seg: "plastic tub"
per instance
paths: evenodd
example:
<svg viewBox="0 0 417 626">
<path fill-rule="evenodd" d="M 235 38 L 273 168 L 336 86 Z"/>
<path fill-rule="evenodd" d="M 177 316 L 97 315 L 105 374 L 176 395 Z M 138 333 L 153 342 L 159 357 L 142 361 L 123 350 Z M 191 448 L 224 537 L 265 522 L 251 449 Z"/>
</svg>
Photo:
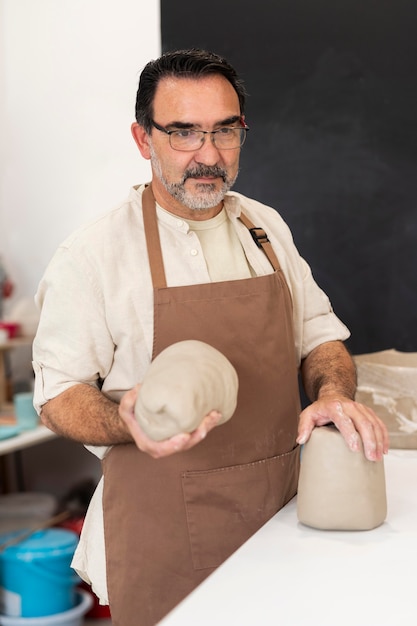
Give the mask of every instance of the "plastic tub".
<svg viewBox="0 0 417 626">
<path fill-rule="evenodd" d="M 84 616 L 90 608 L 93 601 L 91 595 L 84 591 L 78 590 L 77 595 L 78 602 L 75 607 L 67 611 L 52 615 L 28 618 L 0 615 L 0 624 L 3 626 L 81 626 L 84 622 Z"/>
<path fill-rule="evenodd" d="M 8 547 L 0 555 L 0 609 L 3 614 L 12 617 L 34 617 L 51 615 L 72 609 L 76 601 L 76 585 L 80 580 L 70 565 L 76 547 L 78 543 L 78 536 L 72 531 L 56 528 L 38 531 L 19 543 Z M 1 537 L 0 542 L 4 541 L 20 533 L 11 533 Z"/>
</svg>

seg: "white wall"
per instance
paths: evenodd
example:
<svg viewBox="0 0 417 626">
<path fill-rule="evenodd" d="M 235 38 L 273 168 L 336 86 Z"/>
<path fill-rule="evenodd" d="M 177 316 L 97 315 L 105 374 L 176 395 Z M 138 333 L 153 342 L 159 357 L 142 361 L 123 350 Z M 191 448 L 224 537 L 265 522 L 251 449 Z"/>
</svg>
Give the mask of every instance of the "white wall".
<svg viewBox="0 0 417 626">
<path fill-rule="evenodd" d="M 159 1 L 152 0 L 0 0 L 0 181 L 0 252 L 16 286 L 14 298 L 33 296 L 40 278 L 51 256 L 63 238 L 82 223 L 110 209 L 127 195 L 130 186 L 149 179 L 148 163 L 141 158 L 130 135 L 130 126 L 134 118 L 134 103 L 139 73 L 146 62 L 160 54 Z"/>
<path fill-rule="evenodd" d="M 0 0 L 0 253 L 15 285 L 15 294 L 5 310 L 10 313 L 26 300 L 31 304 L 39 281 L 47 264 L 59 243 L 78 226 L 107 211 L 126 197 L 130 186 L 150 179 L 149 164 L 142 159 L 130 135 L 130 126 L 134 119 L 135 96 L 140 72 L 145 63 L 160 54 L 160 19 L 159 0 Z M 61 440 L 24 451 L 24 462 L 29 488 L 62 493 L 80 478 L 100 473 L 98 461 L 79 444 Z M 29 349 L 18 366 L 31 373 Z"/>
</svg>

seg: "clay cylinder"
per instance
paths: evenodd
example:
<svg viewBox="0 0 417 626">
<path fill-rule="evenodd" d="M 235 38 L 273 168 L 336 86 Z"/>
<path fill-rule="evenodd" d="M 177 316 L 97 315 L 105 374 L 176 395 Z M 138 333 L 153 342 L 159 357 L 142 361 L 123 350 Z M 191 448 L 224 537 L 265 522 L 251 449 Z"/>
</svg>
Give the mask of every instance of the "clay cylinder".
<svg viewBox="0 0 417 626">
<path fill-rule="evenodd" d="M 326 530 L 369 530 L 382 524 L 386 517 L 387 509 L 384 461 L 367 461 L 362 448 L 356 452 L 351 451 L 337 428 L 333 426 L 315 427 L 302 452 L 297 501 L 297 515 L 300 522 L 314 528 Z"/>
<path fill-rule="evenodd" d="M 135 416 L 142 429 L 150 438 L 159 441 L 183 432 L 191 432 L 198 427 L 205 416 L 213 410 L 219 410 L 222 415 L 221 424 L 231 418 L 237 406 L 238 384 L 238 377 L 235 369 L 228 359 L 219 351 L 206 343 L 195 340 L 185 340 L 171 345 L 161 352 L 152 362 L 145 376 L 139 391 L 135 407 Z"/>
</svg>

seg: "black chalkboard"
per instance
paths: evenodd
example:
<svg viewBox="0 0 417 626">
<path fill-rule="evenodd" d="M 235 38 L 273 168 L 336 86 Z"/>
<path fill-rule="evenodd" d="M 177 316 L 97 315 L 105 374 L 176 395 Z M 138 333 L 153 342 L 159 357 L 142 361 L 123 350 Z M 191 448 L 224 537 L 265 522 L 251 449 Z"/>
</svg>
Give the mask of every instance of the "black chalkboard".
<svg viewBox="0 0 417 626">
<path fill-rule="evenodd" d="M 227 57 L 245 80 L 248 91 L 247 121 L 251 128 L 242 156 L 240 175 L 235 189 L 266 203 L 278 210 L 290 226 L 299 250 L 310 264 L 317 281 L 328 294 L 337 313 L 353 332 L 348 346 L 355 354 L 394 347 L 406 351 L 417 351 L 417 5 L 416 0 L 257 0 L 213 0 L 206 6 L 187 0 L 161 0 L 162 47 L 164 51 L 192 46 L 210 49 Z"/>
</svg>

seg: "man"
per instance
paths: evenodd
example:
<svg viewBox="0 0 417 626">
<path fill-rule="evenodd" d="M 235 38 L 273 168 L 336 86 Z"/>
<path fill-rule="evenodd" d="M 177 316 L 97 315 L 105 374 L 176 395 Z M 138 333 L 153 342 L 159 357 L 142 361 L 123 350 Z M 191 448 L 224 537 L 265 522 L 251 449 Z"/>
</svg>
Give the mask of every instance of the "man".
<svg viewBox="0 0 417 626">
<path fill-rule="evenodd" d="M 276 211 L 230 190 L 237 177 L 240 150 L 248 133 L 244 115 L 245 91 L 233 68 L 224 59 L 202 50 L 172 52 L 147 65 L 141 75 L 132 134 L 142 156 L 152 163 L 152 184 L 133 188 L 128 199 L 115 211 L 74 234 L 59 248 L 40 285 L 37 298 L 42 313 L 34 348 L 37 405 L 45 424 L 58 433 L 89 445 L 103 460 L 104 476 L 91 503 L 74 564 L 105 603 L 108 597 L 115 625 L 154 625 L 296 493 L 300 444 L 306 441 L 315 426 L 334 421 L 352 450 L 358 450 L 362 440 L 368 460 L 379 460 L 388 449 L 387 430 L 371 410 L 354 402 L 355 368 L 342 342 L 349 336 L 295 248 L 289 230 Z M 141 430 L 133 415 L 138 386 L 151 360 L 167 346 L 184 339 L 200 339 L 223 351 L 239 373 L 238 407 L 230 422 L 215 428 L 220 418 L 215 406 L 193 433 L 183 433 L 161 442 L 151 441 Z M 312 404 L 300 414 L 297 378 L 299 369 Z"/>
</svg>

